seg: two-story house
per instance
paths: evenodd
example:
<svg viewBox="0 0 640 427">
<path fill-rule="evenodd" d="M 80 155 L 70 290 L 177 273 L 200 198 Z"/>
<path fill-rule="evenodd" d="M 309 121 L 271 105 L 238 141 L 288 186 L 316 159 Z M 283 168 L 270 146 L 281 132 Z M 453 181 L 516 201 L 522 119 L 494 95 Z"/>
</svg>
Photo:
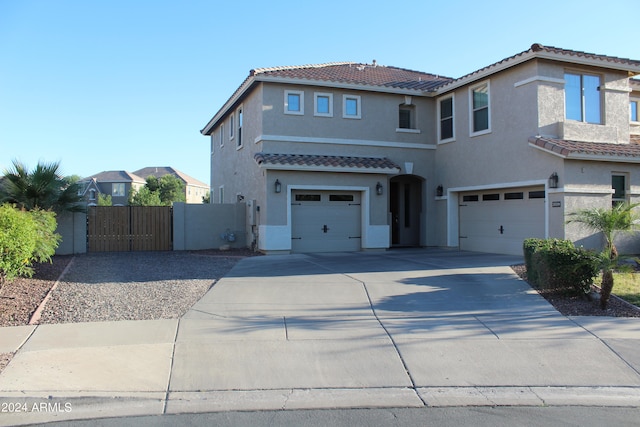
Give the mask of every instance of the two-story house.
<svg viewBox="0 0 640 427">
<path fill-rule="evenodd" d="M 200 204 L 203 203 L 203 198 L 209 194 L 209 185 L 202 182 L 172 167 L 146 167 L 135 171 L 132 173 L 146 180 L 149 176 L 153 176 L 159 179 L 166 175 L 171 175 L 179 179 L 185 185 L 185 199 L 186 203 Z"/>
<path fill-rule="evenodd" d="M 444 246 L 499 253 L 521 254 L 523 240 L 528 237 L 564 237 L 593 247 L 598 243 L 583 229 L 565 223 L 567 214 L 580 208 L 603 206 L 640 197 L 640 152 L 637 104 L 640 99 L 640 84 L 629 78 L 640 73 L 640 61 L 534 45 L 530 49 L 457 79 L 375 64 L 342 63 L 254 69 L 201 132 L 210 137 L 212 202 L 228 203 L 245 200 L 249 208 L 249 240 L 265 253 L 387 249 L 393 246 Z"/>
<path fill-rule="evenodd" d="M 81 189 L 80 194 L 87 203 L 88 207 L 97 205 L 99 194 L 110 195 L 114 206 L 123 206 L 128 205 L 128 196 L 132 188 L 137 190 L 145 185 L 145 179 L 139 176 L 123 170 L 116 170 L 112 171 L 104 171 L 85 178 L 80 181 Z"/>
</svg>

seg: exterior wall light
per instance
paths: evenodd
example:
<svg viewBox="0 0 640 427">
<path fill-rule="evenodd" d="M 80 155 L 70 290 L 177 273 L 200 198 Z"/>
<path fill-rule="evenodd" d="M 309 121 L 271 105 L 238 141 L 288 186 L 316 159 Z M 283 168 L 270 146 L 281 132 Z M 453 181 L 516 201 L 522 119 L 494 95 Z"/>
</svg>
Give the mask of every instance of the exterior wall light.
<svg viewBox="0 0 640 427">
<path fill-rule="evenodd" d="M 274 184 L 274 189 L 275 193 L 281 193 L 282 187 L 282 185 L 278 179 L 277 178 Z"/>
<path fill-rule="evenodd" d="M 558 176 L 557 172 L 553 172 L 549 178 L 548 180 L 549 188 L 558 188 L 559 177 Z"/>
<path fill-rule="evenodd" d="M 379 182 L 377 182 L 376 187 L 376 194 L 378 195 L 382 195 L 383 193 L 383 185 Z"/>
<path fill-rule="evenodd" d="M 438 185 L 436 189 L 436 196 L 438 197 L 442 197 L 443 195 L 443 187 L 442 185 Z"/>
</svg>

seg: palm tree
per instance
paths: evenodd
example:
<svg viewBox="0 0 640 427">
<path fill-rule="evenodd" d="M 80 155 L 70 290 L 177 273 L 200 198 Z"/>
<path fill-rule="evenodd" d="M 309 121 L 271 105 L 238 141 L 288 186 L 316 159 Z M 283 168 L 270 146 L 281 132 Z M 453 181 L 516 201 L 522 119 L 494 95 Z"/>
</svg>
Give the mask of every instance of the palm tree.
<svg viewBox="0 0 640 427">
<path fill-rule="evenodd" d="M 29 171 L 27 167 L 21 162 L 14 160 L 12 170 L 4 170 L 4 175 L 0 187 L 0 202 L 8 202 L 16 205 L 20 208 L 26 210 L 42 209 L 46 210 L 79 212 L 86 210 L 78 193 L 79 185 L 67 179 L 59 173 L 59 162 L 49 163 L 39 163 L 33 171 Z"/>
<path fill-rule="evenodd" d="M 600 259 L 602 271 L 602 279 L 600 305 L 604 311 L 607 307 L 614 283 L 613 272 L 617 265 L 618 261 L 618 252 L 614 242 L 616 235 L 622 232 L 627 232 L 637 228 L 640 217 L 633 209 L 640 205 L 640 204 L 620 203 L 615 205 L 612 209 L 596 208 L 580 210 L 568 215 L 570 218 L 566 223 L 579 223 L 596 232 L 600 232 L 604 236 L 605 244 L 604 249 L 600 255 Z"/>
</svg>

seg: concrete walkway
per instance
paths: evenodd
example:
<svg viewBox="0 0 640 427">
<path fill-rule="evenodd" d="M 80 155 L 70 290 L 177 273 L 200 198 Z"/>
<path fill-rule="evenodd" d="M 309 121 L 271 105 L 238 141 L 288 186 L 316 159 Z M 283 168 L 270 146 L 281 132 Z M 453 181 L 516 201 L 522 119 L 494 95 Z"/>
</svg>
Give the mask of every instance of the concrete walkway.
<svg viewBox="0 0 640 427">
<path fill-rule="evenodd" d="M 530 405 L 640 406 L 640 318 L 564 317 L 513 273 L 509 266 L 522 260 L 514 257 L 432 249 L 390 251 L 382 253 L 346 253 L 255 257 L 242 260 L 180 319 L 49 325 L 0 328 L 0 352 L 17 351 L 16 356 L 0 376 L 0 425 L 83 418 L 209 411 L 317 408 Z"/>
</svg>

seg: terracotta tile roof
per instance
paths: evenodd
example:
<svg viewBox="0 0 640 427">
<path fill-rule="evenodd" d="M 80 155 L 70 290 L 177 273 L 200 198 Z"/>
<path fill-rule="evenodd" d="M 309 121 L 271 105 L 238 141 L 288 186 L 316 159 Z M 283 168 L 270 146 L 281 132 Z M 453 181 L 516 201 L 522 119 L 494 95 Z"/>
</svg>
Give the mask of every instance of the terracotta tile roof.
<svg viewBox="0 0 640 427">
<path fill-rule="evenodd" d="M 630 139 L 630 143 L 626 144 L 598 143 L 566 140 L 542 137 L 529 137 L 529 143 L 550 152 L 555 153 L 563 157 L 588 157 L 592 156 L 596 157 L 610 157 L 614 160 L 618 160 L 623 161 L 629 158 L 640 158 L 640 135 L 633 135 Z"/>
<path fill-rule="evenodd" d="M 319 155 L 281 154 L 257 153 L 254 158 L 257 163 L 262 166 L 301 167 L 315 167 L 336 169 L 336 168 L 368 170 L 372 172 L 383 171 L 389 171 L 400 172 L 400 167 L 396 164 L 387 158 L 367 157 L 333 156 Z"/>
<path fill-rule="evenodd" d="M 258 76 L 275 78 L 307 80 L 370 86 L 426 91 L 452 80 L 451 78 L 394 67 L 378 65 L 374 60 L 374 64 L 366 64 L 351 62 L 346 62 L 267 68 L 252 69 L 249 76 Z"/>
<path fill-rule="evenodd" d="M 637 72 L 640 67 L 640 60 L 635 60 L 585 52 L 565 49 L 542 45 L 538 43 L 534 43 L 529 49 L 472 72 L 449 82 L 444 82 L 439 89 L 450 85 L 454 86 L 460 82 L 466 82 L 480 75 L 484 76 L 530 59 L 537 57 L 544 57 L 558 59 L 563 59 L 569 62 L 593 61 L 595 63 L 600 63 L 603 67 L 607 64 L 614 68 L 619 67 L 626 70 L 629 67 Z"/>
</svg>

